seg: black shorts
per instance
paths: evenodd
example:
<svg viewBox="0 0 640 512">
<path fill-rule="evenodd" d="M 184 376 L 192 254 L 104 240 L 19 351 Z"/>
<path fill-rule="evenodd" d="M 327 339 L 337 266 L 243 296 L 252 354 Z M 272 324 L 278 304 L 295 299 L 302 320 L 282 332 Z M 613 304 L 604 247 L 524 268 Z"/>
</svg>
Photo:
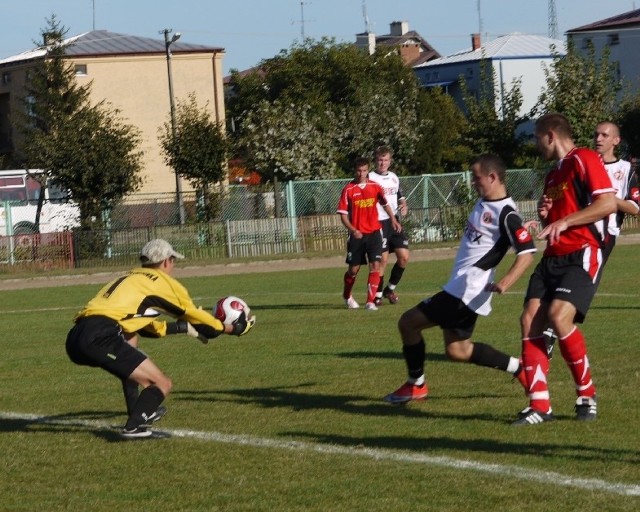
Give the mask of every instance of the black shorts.
<svg viewBox="0 0 640 512">
<path fill-rule="evenodd" d="M 382 227 L 383 249 L 384 252 L 393 252 L 397 249 L 409 249 L 409 241 L 404 231 L 396 232 L 393 227 L 391 219 L 380 220 Z"/>
<path fill-rule="evenodd" d="M 602 270 L 602 252 L 598 249 L 588 248 L 561 256 L 548 256 L 541 259 L 530 278 L 525 298 L 525 304 L 529 299 L 536 298 L 548 304 L 555 299 L 563 300 L 574 305 L 577 311 L 574 321 L 580 323 L 584 321 L 597 288 L 596 281 Z"/>
<path fill-rule="evenodd" d="M 71 361 L 79 365 L 95 367 L 99 367 L 122 379 L 128 378 L 131 374 L 147 357 L 144 353 L 126 342 L 120 327 L 114 320 L 101 316 L 91 316 L 78 320 L 74 327 L 69 331 L 66 342 L 66 351 Z"/>
<path fill-rule="evenodd" d="M 470 339 L 474 330 L 478 314 L 466 306 L 460 299 L 455 297 L 444 291 L 440 291 L 435 295 L 419 303 L 416 307 L 430 320 L 442 328 L 453 331 L 461 339 Z"/>
<path fill-rule="evenodd" d="M 372 233 L 365 234 L 359 240 L 350 235 L 347 244 L 347 252 L 346 263 L 350 266 L 360 265 L 369 262 L 381 261 L 382 255 L 382 238 L 381 231 L 376 231 Z"/>
</svg>

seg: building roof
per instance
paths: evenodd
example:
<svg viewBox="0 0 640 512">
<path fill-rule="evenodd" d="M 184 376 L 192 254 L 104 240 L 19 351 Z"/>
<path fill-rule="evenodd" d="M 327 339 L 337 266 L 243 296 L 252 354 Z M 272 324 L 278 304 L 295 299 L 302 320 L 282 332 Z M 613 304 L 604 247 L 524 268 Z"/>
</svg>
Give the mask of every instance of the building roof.
<svg viewBox="0 0 640 512">
<path fill-rule="evenodd" d="M 584 32 L 590 31 L 605 30 L 621 28 L 627 28 L 640 27 L 640 9 L 630 11 L 586 25 L 581 26 L 567 31 L 567 33 Z"/>
<path fill-rule="evenodd" d="M 484 44 L 475 50 L 471 48 L 415 66 L 413 68 L 420 68 L 448 64 L 478 61 L 482 59 L 496 59 L 494 60 L 521 58 L 543 58 L 553 57 L 554 49 L 563 55 L 566 47 L 565 41 L 558 39 L 553 39 L 543 36 L 512 33 L 495 39 Z"/>
<path fill-rule="evenodd" d="M 159 54 L 165 54 L 165 43 L 163 39 L 156 39 L 110 32 L 105 30 L 95 30 L 65 39 L 61 44 L 68 45 L 65 55 L 86 57 L 120 55 Z M 192 44 L 176 41 L 171 46 L 172 54 L 183 53 L 225 52 L 223 48 Z M 0 60 L 0 65 L 35 59 L 45 56 L 48 48 L 46 45 Z"/>
<path fill-rule="evenodd" d="M 401 35 L 391 35 L 391 34 L 376 36 L 376 45 L 399 46 L 409 44 L 419 44 L 422 48 L 424 53 L 428 54 L 432 58 L 440 57 L 440 55 L 417 31 L 410 30 Z"/>
</svg>

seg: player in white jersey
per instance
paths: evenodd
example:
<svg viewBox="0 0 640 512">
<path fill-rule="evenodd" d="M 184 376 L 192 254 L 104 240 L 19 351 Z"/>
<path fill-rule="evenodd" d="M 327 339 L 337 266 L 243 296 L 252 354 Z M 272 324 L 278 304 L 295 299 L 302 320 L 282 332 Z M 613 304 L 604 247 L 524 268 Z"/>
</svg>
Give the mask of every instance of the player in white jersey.
<svg viewBox="0 0 640 512">
<path fill-rule="evenodd" d="M 379 219 L 382 225 L 383 247 L 382 259 L 380 265 L 380 280 L 375 302 L 377 306 L 381 305 L 383 297 L 388 299 L 391 304 L 396 304 L 399 299 L 395 290 L 401 279 L 409 260 L 409 242 L 404 230 L 399 232 L 393 229 L 389 215 L 378 204 L 378 211 Z M 393 172 L 389 170 L 392 159 L 392 150 L 387 146 L 379 146 L 376 151 L 376 170 L 369 173 L 369 179 L 381 185 L 385 192 L 385 197 L 397 218 L 399 220 L 408 213 L 408 205 L 400 187 L 399 177 Z M 396 260 L 390 275 L 388 285 L 384 287 L 384 276 L 390 252 L 395 252 Z"/>
<path fill-rule="evenodd" d="M 608 222 L 608 234 L 603 252 L 603 256 L 606 261 L 614 248 L 617 236 L 619 236 L 623 219 L 625 214 L 638 215 L 640 211 L 638 203 L 640 196 L 636 174 L 632 172 L 630 162 L 618 158 L 615 153 L 617 148 L 621 141 L 619 127 L 613 122 L 606 121 L 599 123 L 596 127 L 594 135 L 594 143 L 596 151 L 602 156 L 607 172 L 616 191 L 616 198 L 617 212 L 610 214 Z"/>
<path fill-rule="evenodd" d="M 428 393 L 424 372 L 424 365 L 426 349 L 422 331 L 439 325 L 443 332 L 446 356 L 453 361 L 464 362 L 499 369 L 517 376 L 521 373 L 521 366 L 518 359 L 499 351 L 487 344 L 470 341 L 479 314 L 485 316 L 490 313 L 492 293 L 504 293 L 519 279 L 533 261 L 536 248 L 531 236 L 524 226 L 513 200 L 508 196 L 505 184 L 506 167 L 499 157 L 487 154 L 477 158 L 471 168 L 474 187 L 480 197 L 468 219 L 450 278 L 441 292 L 424 300 L 401 316 L 398 325 L 403 344 L 403 353 L 408 371 L 408 381 L 398 389 L 385 397 L 385 401 L 392 403 L 402 403 L 426 398 Z M 494 282 L 496 268 L 507 252 L 510 246 L 515 250 L 517 257 L 508 271 L 498 282 Z"/>
</svg>

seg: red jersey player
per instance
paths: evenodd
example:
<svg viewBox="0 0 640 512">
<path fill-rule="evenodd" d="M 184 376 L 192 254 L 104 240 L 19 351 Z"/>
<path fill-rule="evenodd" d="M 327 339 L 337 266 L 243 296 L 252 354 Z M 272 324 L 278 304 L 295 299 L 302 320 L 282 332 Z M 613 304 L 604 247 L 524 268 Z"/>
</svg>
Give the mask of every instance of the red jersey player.
<svg viewBox="0 0 640 512">
<path fill-rule="evenodd" d="M 571 371 L 575 383 L 577 398 L 575 408 L 577 420 L 592 420 L 596 418 L 596 390 L 592 380 L 584 336 L 576 325 L 584 320 L 597 287 L 596 283 L 602 264 L 602 251 L 608 215 L 616 211 L 615 192 L 601 158 L 595 151 L 575 147 L 569 122 L 562 114 L 548 113 L 536 121 L 535 134 L 539 151 L 546 160 L 558 160 L 557 166 L 548 173 L 545 179 L 544 192 L 538 207 L 538 214 L 545 228 L 537 236 L 548 241 L 542 258 L 530 279 L 521 320 L 522 332 L 522 358 L 529 406 L 520 412 L 513 425 L 531 425 L 553 420 L 547 379 L 549 360 L 543 334 L 545 327 L 550 324 L 558 338 L 561 353 Z"/>
<path fill-rule="evenodd" d="M 401 228 L 385 198 L 384 191 L 380 185 L 368 179 L 369 167 L 369 160 L 365 158 L 358 158 L 355 162 L 354 180 L 348 183 L 341 192 L 337 210 L 343 224 L 349 232 L 346 262 L 349 266 L 344 278 L 343 297 L 348 308 L 355 309 L 360 307 L 351 294 L 362 261 L 365 255 L 369 264 L 369 270 L 367 300 L 365 308 L 372 311 L 378 310 L 374 302 L 380 279 L 379 273 L 380 263 L 382 256 L 382 244 L 381 225 L 378 219 L 377 204 L 381 205 L 392 219 L 393 229 L 400 232 Z"/>
</svg>

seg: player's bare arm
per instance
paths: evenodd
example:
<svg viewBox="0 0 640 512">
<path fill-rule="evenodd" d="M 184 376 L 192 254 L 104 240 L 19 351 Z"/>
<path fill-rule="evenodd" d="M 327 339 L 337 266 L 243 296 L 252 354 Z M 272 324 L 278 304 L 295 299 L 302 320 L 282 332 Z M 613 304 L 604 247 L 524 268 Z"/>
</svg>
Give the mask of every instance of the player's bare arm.
<svg viewBox="0 0 640 512">
<path fill-rule="evenodd" d="M 636 215 L 640 214 L 640 208 L 636 202 L 632 200 L 625 199 L 621 199 L 617 197 L 615 198 L 616 202 L 618 211 L 631 215 Z"/>
<path fill-rule="evenodd" d="M 399 213 L 404 217 L 408 214 L 408 205 L 406 200 L 402 199 L 399 200 L 398 209 Z"/>
<path fill-rule="evenodd" d="M 388 204 L 383 207 L 386 213 L 388 214 L 392 224 L 393 228 L 396 232 L 401 232 L 402 230 L 402 226 L 397 220 L 395 216 L 391 207 Z"/>
<path fill-rule="evenodd" d="M 507 273 L 496 283 L 488 283 L 484 290 L 500 294 L 506 293 L 507 290 L 519 279 L 534 261 L 534 252 L 528 252 L 526 253 L 522 253 L 518 255 Z"/>
<path fill-rule="evenodd" d="M 614 192 L 599 194 L 590 205 L 563 218 L 546 226 L 538 235 L 538 239 L 547 239 L 550 245 L 557 243 L 561 233 L 565 231 L 570 227 L 593 223 L 609 215 L 617 210 Z"/>
<path fill-rule="evenodd" d="M 350 222 L 349 217 L 347 214 L 340 214 L 341 221 L 345 228 L 349 231 L 350 235 L 357 239 L 358 239 L 362 238 L 363 234 L 353 226 L 354 225 Z"/>
<path fill-rule="evenodd" d="M 538 203 L 537 212 L 540 220 L 543 224 L 552 206 L 552 199 L 544 194 L 540 199 Z"/>
</svg>

